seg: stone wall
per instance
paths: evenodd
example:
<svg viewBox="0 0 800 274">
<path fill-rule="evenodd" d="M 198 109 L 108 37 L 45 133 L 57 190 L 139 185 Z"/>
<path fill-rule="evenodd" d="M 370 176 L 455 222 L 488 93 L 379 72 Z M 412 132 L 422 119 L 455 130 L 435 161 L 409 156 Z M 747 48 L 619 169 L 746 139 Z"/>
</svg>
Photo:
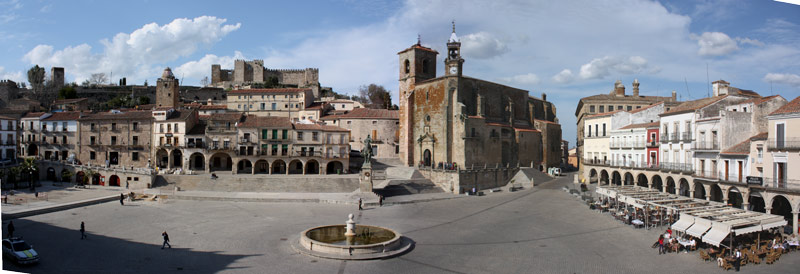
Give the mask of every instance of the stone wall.
<svg viewBox="0 0 800 274">
<path fill-rule="evenodd" d="M 439 187 L 444 190 L 455 194 L 459 194 L 467 192 L 474 188 L 478 191 L 497 188 L 505 186 L 520 168 L 514 167 L 501 167 L 497 166 L 491 167 L 485 167 L 467 170 L 448 170 L 426 169 L 421 169 L 420 173 Z"/>
<path fill-rule="evenodd" d="M 124 189 L 127 185 L 130 190 L 142 189 L 149 188 L 153 184 L 155 177 L 149 169 L 137 169 L 107 168 L 97 166 L 79 165 L 75 165 L 51 161 L 38 161 L 39 167 L 39 178 L 42 180 L 48 180 L 48 172 L 55 172 L 56 179 L 61 179 L 61 175 L 64 170 L 70 171 L 73 175 L 70 179 L 70 183 L 76 183 L 76 175 L 80 172 L 86 173 L 89 169 L 100 175 L 103 180 L 99 183 L 109 187 L 112 179 L 119 178 L 119 186 Z M 87 183 L 92 184 L 91 177 Z"/>
<path fill-rule="evenodd" d="M 80 128 L 79 159 L 81 163 L 86 164 L 90 163 L 95 166 L 104 166 L 106 160 L 110 160 L 112 151 L 118 153 L 118 166 L 141 168 L 148 167 L 148 160 L 154 161 L 151 157 L 150 149 L 152 133 L 152 120 L 146 120 L 91 120 L 81 121 L 79 125 Z M 112 136 L 116 137 L 116 144 L 112 146 L 111 139 Z M 138 138 L 137 145 L 133 145 L 133 139 L 134 135 Z M 137 130 L 132 130 L 132 123 L 137 122 Z M 116 123 L 116 130 L 111 130 L 111 123 Z M 138 160 L 133 160 L 133 153 L 138 153 Z M 91 145 L 91 137 L 95 136 L 95 145 Z M 95 159 L 91 161 L 91 152 L 95 152 Z M 91 129 L 91 123 L 95 123 L 95 130 Z"/>
<path fill-rule="evenodd" d="M 350 145 L 352 150 L 359 150 L 363 149 L 363 141 L 369 134 L 373 141 L 373 145 L 378 147 L 374 157 L 379 158 L 394 158 L 398 157 L 395 147 L 398 143 L 397 132 L 398 120 L 392 119 L 340 119 L 337 125 L 342 128 L 351 130 L 351 137 Z"/>
</svg>

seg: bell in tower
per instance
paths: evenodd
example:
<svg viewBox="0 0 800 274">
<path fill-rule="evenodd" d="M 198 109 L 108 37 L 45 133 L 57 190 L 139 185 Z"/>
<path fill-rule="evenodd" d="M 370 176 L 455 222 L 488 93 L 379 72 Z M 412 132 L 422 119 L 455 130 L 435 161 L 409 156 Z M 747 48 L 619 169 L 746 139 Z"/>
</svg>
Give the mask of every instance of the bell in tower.
<svg viewBox="0 0 800 274">
<path fill-rule="evenodd" d="M 455 30 L 455 24 L 453 20 L 452 32 L 447 44 L 448 51 L 448 55 L 445 60 L 446 74 L 447 76 L 454 75 L 461 76 L 462 72 L 462 65 L 464 61 L 460 55 L 460 49 L 461 45 L 460 40 L 457 36 Z"/>
</svg>

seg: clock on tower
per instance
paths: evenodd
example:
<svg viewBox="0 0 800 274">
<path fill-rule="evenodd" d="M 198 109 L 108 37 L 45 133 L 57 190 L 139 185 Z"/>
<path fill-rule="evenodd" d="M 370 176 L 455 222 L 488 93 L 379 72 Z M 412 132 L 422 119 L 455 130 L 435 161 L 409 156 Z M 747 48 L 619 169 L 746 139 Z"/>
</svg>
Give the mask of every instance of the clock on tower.
<svg viewBox="0 0 800 274">
<path fill-rule="evenodd" d="M 461 43 L 455 32 L 455 25 L 453 21 L 453 30 L 447 44 L 448 52 L 447 58 L 445 59 L 446 75 L 454 75 L 461 76 L 462 72 L 462 65 L 464 61 L 460 55 L 460 49 Z"/>
</svg>

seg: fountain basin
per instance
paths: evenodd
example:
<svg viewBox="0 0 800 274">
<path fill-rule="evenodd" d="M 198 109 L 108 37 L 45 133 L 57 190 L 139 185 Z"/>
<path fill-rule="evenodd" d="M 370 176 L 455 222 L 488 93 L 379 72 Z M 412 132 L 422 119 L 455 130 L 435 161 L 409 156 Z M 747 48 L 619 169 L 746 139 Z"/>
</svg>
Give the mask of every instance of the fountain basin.
<svg viewBox="0 0 800 274">
<path fill-rule="evenodd" d="M 346 260 L 362 260 L 384 258 L 399 255 L 409 250 L 411 246 L 411 241 L 404 237 L 399 233 L 390 229 L 375 226 L 363 225 L 358 225 L 355 230 L 355 236 L 351 237 L 344 236 L 346 229 L 346 225 L 329 225 L 311 228 L 302 232 L 298 241 L 299 245 L 294 248 L 303 253 L 314 256 L 326 258 Z"/>
</svg>

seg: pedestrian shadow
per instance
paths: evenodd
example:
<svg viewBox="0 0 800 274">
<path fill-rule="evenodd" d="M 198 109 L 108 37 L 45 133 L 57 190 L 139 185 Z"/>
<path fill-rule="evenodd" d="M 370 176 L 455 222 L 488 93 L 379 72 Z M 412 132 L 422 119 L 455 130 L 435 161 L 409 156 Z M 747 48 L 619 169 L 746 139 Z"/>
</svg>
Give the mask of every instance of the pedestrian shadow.
<svg viewBox="0 0 800 274">
<path fill-rule="evenodd" d="M 143 243 L 120 238 L 106 236 L 102 234 L 102 227 L 92 227 L 91 223 L 86 224 L 87 239 L 81 240 L 79 229 L 81 220 L 76 220 L 75 229 L 70 229 L 25 219 L 14 219 L 15 235 L 21 237 L 27 242 L 40 254 L 40 263 L 32 268 L 10 263 L 4 259 L 3 270 L 26 272 L 50 273 L 118 273 L 133 269 L 138 273 L 160 273 L 180 271 L 187 273 L 215 273 L 231 269 L 246 269 L 250 267 L 232 267 L 231 264 L 242 259 L 253 256 L 259 256 L 262 254 L 230 254 L 230 251 L 198 251 L 191 247 L 191 236 L 174 233 L 170 235 L 179 247 L 161 250 L 161 231 L 154 231 L 153 243 Z M 2 224 L 5 236 L 6 225 Z"/>
</svg>

